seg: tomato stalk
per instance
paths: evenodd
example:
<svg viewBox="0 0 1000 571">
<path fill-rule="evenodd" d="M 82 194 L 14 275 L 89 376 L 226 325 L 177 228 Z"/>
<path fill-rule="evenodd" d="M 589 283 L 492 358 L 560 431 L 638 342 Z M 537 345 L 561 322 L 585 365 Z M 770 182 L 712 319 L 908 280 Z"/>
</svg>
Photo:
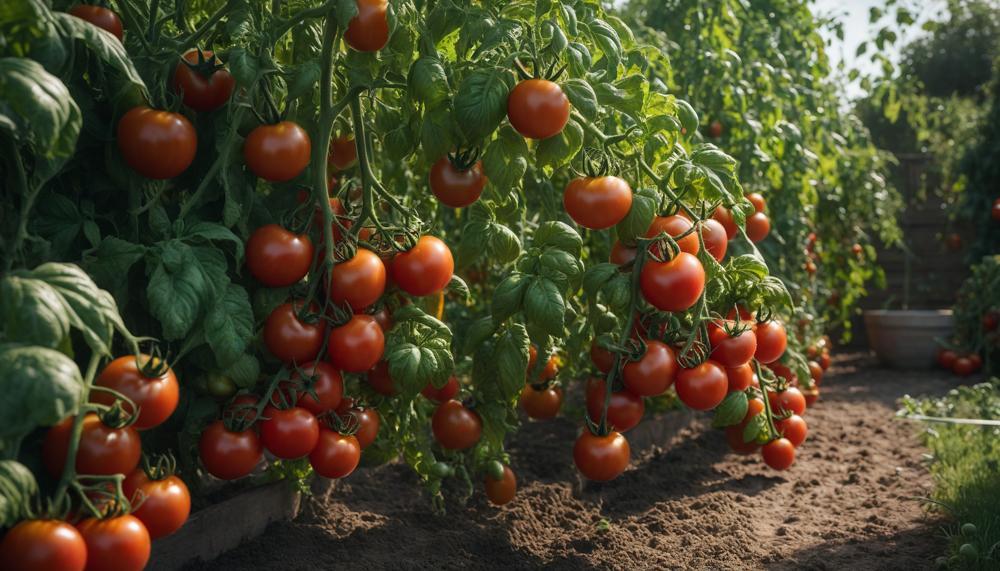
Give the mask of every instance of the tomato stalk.
<svg viewBox="0 0 1000 571">
<path fill-rule="evenodd" d="M 148 25 L 146 35 L 150 42 L 156 42 L 157 20 L 159 12 L 160 0 L 151 0 L 148 16 Z"/>
<path fill-rule="evenodd" d="M 182 204 L 178 218 L 183 220 L 193 207 L 200 205 L 202 196 L 224 166 L 228 166 L 229 153 L 224 152 L 219 154 L 201 181 L 193 194 Z M 224 150 L 232 146 L 238 134 L 238 127 L 242 122 L 247 107 L 237 106 L 230 121 L 230 126 L 223 145 Z M 143 211 L 155 203 L 155 199 L 143 207 Z"/>
<path fill-rule="evenodd" d="M 216 24 L 238 4 L 237 0 L 229 0 L 214 13 L 191 34 L 181 42 L 179 50 L 182 54 L 196 45 Z M 123 4 L 128 4 L 128 0 L 119 0 Z"/>
<path fill-rule="evenodd" d="M 774 423 L 773 414 L 771 410 L 770 401 L 768 394 L 768 389 L 767 382 L 762 372 L 759 361 L 755 359 L 753 361 L 753 365 L 758 378 L 758 382 L 762 393 L 762 399 L 768 427 L 772 436 L 777 436 L 778 432 Z"/>
<path fill-rule="evenodd" d="M 142 27 L 137 16 L 133 11 L 133 7 L 129 0 L 117 0 L 122 19 L 126 30 L 141 30 Z M 146 35 L 141 33 L 133 34 L 138 37 L 142 46 L 144 51 L 148 54 L 154 54 L 155 52 Z"/>
<path fill-rule="evenodd" d="M 75 463 L 83 427 L 83 422 L 89 407 L 82 406 L 74 420 L 68 445 L 66 459 L 60 479 L 53 497 L 53 506 L 60 506 L 65 500 L 66 493 L 71 483 L 76 478 Z M 84 402 L 88 400 L 90 389 L 97 373 L 97 369 L 102 356 L 94 351 L 91 356 L 84 378 L 84 385 L 81 397 Z"/>
<path fill-rule="evenodd" d="M 336 19 L 329 15 L 325 23 L 321 50 L 320 107 L 317 144 L 313 148 L 313 162 L 315 166 L 313 193 L 314 200 L 321 208 L 323 219 L 323 238 L 329 260 L 323 260 L 324 267 L 332 262 L 334 249 L 333 225 L 335 221 L 333 210 L 329 202 L 327 186 L 327 161 L 334 122 L 339 111 L 333 102 L 333 78 L 333 48 L 336 40 L 338 28 Z"/>
<path fill-rule="evenodd" d="M 319 6 L 302 10 L 292 16 L 276 28 L 275 38 L 280 38 L 296 26 L 307 19 L 321 17 L 325 15 L 329 18 L 333 15 L 327 15 L 335 6 L 338 0 L 329 0 Z M 324 84 L 321 83 L 321 91 Z"/>
</svg>

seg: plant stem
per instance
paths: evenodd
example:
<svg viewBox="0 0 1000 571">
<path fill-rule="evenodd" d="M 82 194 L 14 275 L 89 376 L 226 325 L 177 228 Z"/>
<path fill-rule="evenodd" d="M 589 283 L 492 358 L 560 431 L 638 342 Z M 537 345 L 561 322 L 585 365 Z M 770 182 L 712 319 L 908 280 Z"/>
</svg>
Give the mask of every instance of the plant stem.
<svg viewBox="0 0 1000 571">
<path fill-rule="evenodd" d="M 83 426 L 83 421 L 89 409 L 84 405 L 78 413 L 74 420 L 69 440 L 69 444 L 61 477 L 53 497 L 52 506 L 61 506 L 70 484 L 76 478 L 75 462 Z M 91 356 L 84 379 L 84 389 L 80 399 L 85 403 L 89 396 L 90 388 L 96 375 L 101 358 L 99 353 L 94 352 Z"/>
<path fill-rule="evenodd" d="M 148 24 L 147 37 L 150 43 L 156 43 L 157 20 L 159 11 L 160 0 L 151 0 L 148 19 Z"/>
<path fill-rule="evenodd" d="M 342 107 L 338 108 L 333 102 L 333 50 L 337 37 L 337 22 L 332 13 L 327 16 L 324 28 L 320 64 L 321 68 L 320 89 L 320 110 L 317 131 L 318 140 L 313 149 L 313 161 L 315 168 L 313 191 L 314 201 L 319 205 L 324 221 L 322 229 L 328 260 L 333 260 L 334 248 L 333 224 L 335 223 L 334 214 L 328 198 L 327 179 L 328 157 L 334 122 Z M 325 259 L 322 266 L 328 264 Z"/>
<path fill-rule="evenodd" d="M 770 432 L 772 436 L 778 436 L 778 432 L 774 423 L 773 414 L 771 410 L 770 401 L 768 394 L 767 382 L 762 373 L 760 363 L 754 359 L 754 368 L 757 374 L 763 401 L 767 424 Z"/>
<path fill-rule="evenodd" d="M 193 207 L 198 205 L 201 201 L 202 196 L 205 192 L 210 184 L 214 181 L 218 173 L 224 166 L 228 166 L 228 159 L 230 155 L 228 152 L 220 152 L 213 163 L 200 182 L 196 190 L 182 205 L 179 214 L 179 219 L 184 219 Z M 230 124 L 230 128 L 223 145 L 223 149 L 228 149 L 232 144 L 238 132 L 238 128 L 242 121 L 246 108 L 241 106 L 234 111 Z M 151 205 L 147 204 L 143 209 Z"/>
<path fill-rule="evenodd" d="M 358 162 L 361 175 L 362 191 L 362 211 L 352 227 L 351 234 L 358 236 L 367 218 L 375 218 L 373 202 L 373 185 L 377 183 L 368 159 L 367 136 L 360 101 L 360 95 L 351 99 L 350 106 L 355 135 Z"/>
<path fill-rule="evenodd" d="M 125 29 L 140 30 L 141 27 L 131 4 L 129 0 L 117 0 L 122 17 L 124 21 Z M 139 38 L 145 52 L 152 55 L 154 51 L 145 34 L 139 33 L 135 35 Z"/>
<path fill-rule="evenodd" d="M 303 10 L 295 14 L 277 28 L 274 38 L 276 40 L 284 35 L 301 22 L 310 18 L 322 17 L 329 12 L 331 12 L 336 3 L 336 0 L 329 0 L 322 5 L 312 8 Z"/>
<path fill-rule="evenodd" d="M 197 44 L 199 40 L 211 30 L 229 11 L 234 3 L 234 0 L 227 0 L 227 2 L 221 7 L 190 35 L 182 42 L 179 51 L 184 53 Z M 121 0 L 126 2 L 129 0 Z"/>
</svg>

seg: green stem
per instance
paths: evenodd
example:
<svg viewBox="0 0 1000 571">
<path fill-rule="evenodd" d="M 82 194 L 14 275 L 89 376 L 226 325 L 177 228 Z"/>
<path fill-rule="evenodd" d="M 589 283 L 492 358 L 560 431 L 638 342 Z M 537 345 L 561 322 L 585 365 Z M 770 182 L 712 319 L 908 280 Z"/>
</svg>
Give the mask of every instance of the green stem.
<svg viewBox="0 0 1000 571">
<path fill-rule="evenodd" d="M 228 166 L 228 159 L 231 153 L 225 152 L 220 152 L 208 171 L 201 180 L 196 190 L 182 205 L 179 214 L 179 219 L 184 219 L 192 208 L 200 204 L 201 199 L 208 187 L 215 179 L 220 170 L 225 166 Z M 222 147 L 226 151 L 233 143 L 238 133 L 238 128 L 242 121 L 246 108 L 241 106 L 234 111 L 230 124 L 230 128 Z"/>
<path fill-rule="evenodd" d="M 368 157 L 367 135 L 359 95 L 350 100 L 350 106 L 357 150 L 357 154 L 362 186 L 362 210 L 351 229 L 351 233 L 355 236 L 359 235 L 364 223 L 369 218 L 375 219 L 373 200 L 374 186 L 377 182 L 370 165 Z"/>
<path fill-rule="evenodd" d="M 312 8 L 303 10 L 297 13 L 281 24 L 276 30 L 275 39 L 280 38 L 297 25 L 307 19 L 321 17 L 332 11 L 336 3 L 336 0 L 329 0 L 322 5 Z"/>
<path fill-rule="evenodd" d="M 314 200 L 320 207 L 324 222 L 322 231 L 328 259 L 332 261 L 335 247 L 333 232 L 334 214 L 328 198 L 327 179 L 328 157 L 334 122 L 342 107 L 338 108 L 333 102 L 333 53 L 338 31 L 336 20 L 331 13 L 325 22 L 321 52 L 320 107 L 317 144 L 313 148 L 313 161 L 315 168 L 313 191 Z M 323 267 L 327 265 L 327 260 L 323 260 Z"/>
<path fill-rule="evenodd" d="M 8 163 L 12 165 L 13 184 L 16 194 L 23 196 L 16 230 L 3 266 L 3 273 L 10 271 L 23 242 L 27 235 L 28 216 L 41 189 L 41 183 L 33 188 L 29 183 L 20 152 L 15 142 L 10 137 L 1 137 L 3 153 L 8 159 Z"/>
<path fill-rule="evenodd" d="M 88 410 L 84 406 L 75 417 L 70 436 L 69 443 L 62 474 L 53 497 L 52 506 L 61 506 L 65 498 L 66 493 L 71 483 L 76 477 L 75 463 L 84 421 Z M 94 352 L 91 357 L 84 378 L 84 390 L 81 397 L 84 402 L 88 399 L 90 388 L 96 375 L 101 358 L 101 354 Z"/>
<path fill-rule="evenodd" d="M 229 0 L 221 7 L 190 35 L 182 42 L 179 51 L 184 53 L 194 46 L 230 11 L 236 0 Z"/>
<path fill-rule="evenodd" d="M 142 30 L 138 19 L 129 0 L 117 0 L 118 5 L 124 21 L 125 29 L 138 30 Z M 139 38 L 145 52 L 151 55 L 155 53 L 145 34 L 139 33 L 134 34 Z"/>
<path fill-rule="evenodd" d="M 159 10 L 160 0 L 151 0 L 149 12 L 147 36 L 149 42 L 154 43 L 156 42 L 157 21 Z"/>
<path fill-rule="evenodd" d="M 624 346 L 632 331 L 641 293 L 640 288 L 641 271 L 646 259 L 650 240 L 638 239 L 636 246 L 636 256 L 634 260 L 630 280 L 631 295 L 627 318 L 619 336 L 618 342 L 619 346 Z M 613 392 L 612 388 L 621 368 L 621 352 L 616 350 L 613 354 L 612 366 L 605 379 L 605 396 L 599 426 L 601 432 L 607 431 L 607 414 L 611 396 Z"/>
<path fill-rule="evenodd" d="M 754 359 L 754 369 L 757 374 L 763 401 L 767 424 L 771 435 L 776 437 L 778 436 L 778 432 L 774 423 L 773 413 L 771 412 L 770 400 L 768 396 L 768 390 L 767 383 L 761 370 L 760 363 Z"/>
</svg>

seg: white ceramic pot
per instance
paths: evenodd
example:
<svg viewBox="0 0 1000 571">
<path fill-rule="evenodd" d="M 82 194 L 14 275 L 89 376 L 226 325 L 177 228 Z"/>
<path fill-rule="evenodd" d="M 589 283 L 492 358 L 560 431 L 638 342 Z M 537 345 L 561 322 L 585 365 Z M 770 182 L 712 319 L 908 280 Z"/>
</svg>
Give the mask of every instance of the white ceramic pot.
<svg viewBox="0 0 1000 571">
<path fill-rule="evenodd" d="M 863 312 L 870 346 L 882 364 L 892 368 L 905 369 L 928 369 L 935 365 L 938 347 L 935 338 L 945 338 L 951 334 L 953 327 L 953 317 L 951 308 L 946 310 L 870 310 Z"/>
</svg>

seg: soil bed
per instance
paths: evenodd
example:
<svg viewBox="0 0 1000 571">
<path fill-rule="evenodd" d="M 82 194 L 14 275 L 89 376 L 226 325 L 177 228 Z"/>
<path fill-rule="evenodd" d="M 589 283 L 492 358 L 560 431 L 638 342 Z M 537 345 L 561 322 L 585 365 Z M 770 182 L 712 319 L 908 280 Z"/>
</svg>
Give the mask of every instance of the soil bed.
<svg viewBox="0 0 1000 571">
<path fill-rule="evenodd" d="M 811 431 L 792 470 L 781 473 L 769 470 L 756 455 L 743 458 L 729 452 L 721 431 L 712 430 L 703 415 L 668 441 L 634 459 L 631 469 L 611 484 L 582 484 L 572 464 L 571 446 L 579 424 L 564 419 L 526 425 L 509 447 L 520 484 L 516 500 L 499 510 L 488 506 L 480 488 L 467 506 L 449 505 L 447 517 L 434 516 L 411 471 L 400 464 L 359 472 L 341 482 L 331 497 L 309 501 L 296 521 L 272 524 L 264 536 L 201 567 L 218 571 L 256 569 L 331 569 L 349 565 L 353 569 L 500 569 L 548 567 L 560 569 L 765 568 L 778 569 L 926 569 L 944 549 L 937 522 L 915 498 L 929 495 L 930 477 L 922 462 L 916 424 L 892 417 L 900 395 L 942 394 L 954 385 L 952 376 L 938 372 L 895 372 L 877 368 L 868 356 L 848 355 L 838 358 L 823 384 L 823 397 L 806 415 Z"/>
</svg>

